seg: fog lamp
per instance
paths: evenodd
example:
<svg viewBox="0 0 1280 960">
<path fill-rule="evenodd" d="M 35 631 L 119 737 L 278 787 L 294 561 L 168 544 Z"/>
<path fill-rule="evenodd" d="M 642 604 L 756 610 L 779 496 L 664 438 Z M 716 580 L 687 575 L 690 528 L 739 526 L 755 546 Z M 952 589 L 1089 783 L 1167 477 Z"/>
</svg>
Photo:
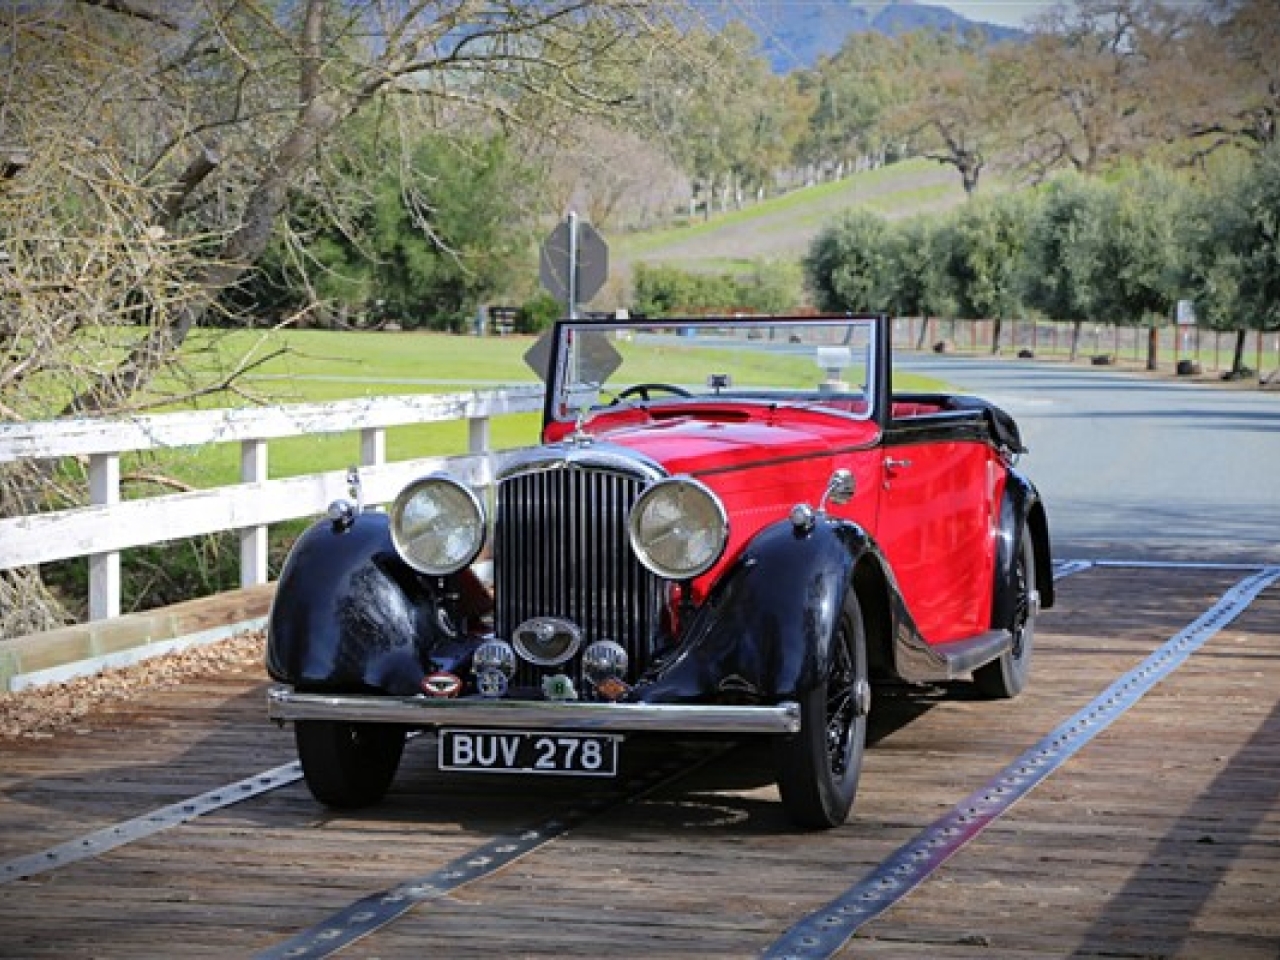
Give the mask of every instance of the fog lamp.
<svg viewBox="0 0 1280 960">
<path fill-rule="evenodd" d="M 600 640 L 589 645 L 583 655 L 583 671 L 593 684 L 598 685 L 608 679 L 624 677 L 627 671 L 629 660 L 626 650 L 619 644 L 611 640 Z"/>
<path fill-rule="evenodd" d="M 584 638 L 581 629 L 575 624 L 567 620 L 551 617 L 535 617 L 522 623 L 515 629 L 512 642 L 515 649 L 523 659 L 538 666 L 554 666 L 566 661 L 576 654 L 581 647 Z"/>
</svg>

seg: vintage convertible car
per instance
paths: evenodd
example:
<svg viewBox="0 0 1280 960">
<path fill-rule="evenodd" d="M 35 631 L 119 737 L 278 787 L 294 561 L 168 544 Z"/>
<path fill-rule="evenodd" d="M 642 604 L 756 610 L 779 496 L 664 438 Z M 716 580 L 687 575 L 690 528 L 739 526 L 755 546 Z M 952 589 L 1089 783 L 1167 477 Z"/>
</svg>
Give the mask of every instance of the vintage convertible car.
<svg viewBox="0 0 1280 960">
<path fill-rule="evenodd" d="M 855 795 L 875 683 L 968 680 L 987 698 L 1013 697 L 1027 682 L 1037 612 L 1053 600 L 1047 515 L 1035 488 L 1014 466 L 1023 446 L 1013 419 L 992 405 L 970 396 L 893 393 L 888 323 L 874 316 L 561 322 L 532 351 L 547 385 L 541 445 L 508 455 L 491 489 L 475 490 L 443 473 L 423 477 L 407 486 L 385 513 L 340 501 L 298 540 L 282 572 L 268 624 L 269 716 L 294 723 L 299 756 L 310 791 L 323 804 L 349 808 L 379 801 L 393 780 L 409 730 L 434 730 L 441 770 L 611 776 L 628 733 L 758 735 L 773 738 L 777 784 L 788 817 L 800 826 L 826 828 L 845 822 Z"/>
</svg>

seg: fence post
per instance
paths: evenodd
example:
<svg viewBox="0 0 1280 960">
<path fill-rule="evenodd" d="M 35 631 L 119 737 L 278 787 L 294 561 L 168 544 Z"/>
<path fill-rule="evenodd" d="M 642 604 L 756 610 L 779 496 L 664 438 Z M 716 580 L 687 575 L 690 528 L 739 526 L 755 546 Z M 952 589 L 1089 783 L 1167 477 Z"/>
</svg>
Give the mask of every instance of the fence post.
<svg viewBox="0 0 1280 960">
<path fill-rule="evenodd" d="M 89 620 L 98 620 L 119 617 L 121 610 L 121 554 L 117 551 L 89 555 Z M 90 498 L 92 505 L 109 506 L 120 501 L 120 461 L 118 453 L 90 454 L 89 478 Z"/>
<path fill-rule="evenodd" d="M 481 454 L 488 451 L 490 439 L 490 420 L 488 416 L 468 418 L 468 452 L 472 454 Z"/>
<path fill-rule="evenodd" d="M 490 447 L 490 430 L 491 422 L 488 416 L 468 418 L 468 453 L 474 455 L 485 455 L 484 478 L 484 484 L 487 488 L 493 484 L 493 457 Z"/>
<path fill-rule="evenodd" d="M 386 429 L 378 427 L 365 428 L 360 431 L 360 466 L 373 466 L 380 465 L 386 462 Z"/>
<path fill-rule="evenodd" d="M 242 588 L 268 582 L 268 526 L 258 525 L 240 530 L 240 579 Z M 268 456 L 267 441 L 259 439 L 250 439 L 241 442 L 241 482 L 246 483 L 264 483 L 268 476 Z"/>
</svg>

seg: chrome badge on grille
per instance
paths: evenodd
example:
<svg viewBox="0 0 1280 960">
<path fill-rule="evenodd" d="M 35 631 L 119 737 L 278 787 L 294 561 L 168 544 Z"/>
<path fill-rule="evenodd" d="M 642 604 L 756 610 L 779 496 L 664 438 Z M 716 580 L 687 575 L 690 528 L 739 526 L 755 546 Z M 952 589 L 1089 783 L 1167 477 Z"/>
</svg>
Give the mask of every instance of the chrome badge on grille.
<svg viewBox="0 0 1280 960">
<path fill-rule="evenodd" d="M 519 655 L 530 663 L 541 666 L 553 666 L 563 663 L 575 655 L 581 647 L 584 639 L 582 630 L 575 624 L 567 620 L 551 617 L 535 617 L 521 623 L 514 632 L 512 643 Z"/>
</svg>

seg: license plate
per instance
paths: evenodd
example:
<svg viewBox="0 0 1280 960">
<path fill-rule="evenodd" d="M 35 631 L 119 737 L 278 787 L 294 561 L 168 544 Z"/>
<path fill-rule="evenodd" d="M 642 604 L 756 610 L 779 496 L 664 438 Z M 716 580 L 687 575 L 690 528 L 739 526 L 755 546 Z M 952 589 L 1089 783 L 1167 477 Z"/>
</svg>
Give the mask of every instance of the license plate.
<svg viewBox="0 0 1280 960">
<path fill-rule="evenodd" d="M 576 734 L 572 733 L 447 729 L 440 731 L 438 739 L 438 765 L 441 770 L 473 772 L 556 774 L 560 775 L 616 777 L 619 736 Z"/>
</svg>

